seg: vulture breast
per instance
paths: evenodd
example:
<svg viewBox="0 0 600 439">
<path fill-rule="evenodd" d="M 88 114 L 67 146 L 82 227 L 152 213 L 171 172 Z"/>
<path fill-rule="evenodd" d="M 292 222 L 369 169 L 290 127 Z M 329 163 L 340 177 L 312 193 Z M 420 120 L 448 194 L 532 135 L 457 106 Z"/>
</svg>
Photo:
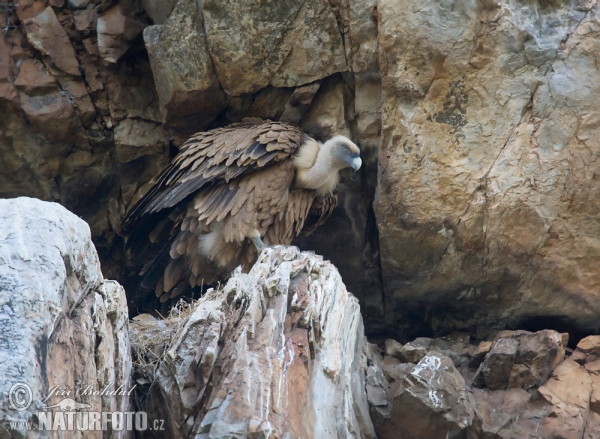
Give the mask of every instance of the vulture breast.
<svg viewBox="0 0 600 439">
<path fill-rule="evenodd" d="M 133 207 L 123 220 L 121 233 L 127 237 L 128 256 L 133 260 L 143 260 L 140 284 L 141 291 L 153 290 L 162 303 L 193 287 L 212 284 L 229 277 L 230 271 L 241 264 L 247 270 L 257 257 L 256 249 L 247 236 L 257 229 L 266 245 L 287 244 L 303 232 L 310 232 L 328 217 L 336 204 L 336 193 L 318 195 L 315 190 L 294 187 L 295 168 L 293 159 L 304 145 L 314 149 L 316 142 L 294 125 L 277 122 L 247 122 L 196 134 L 185 143 L 172 161 L 152 180 L 150 189 Z"/>
</svg>

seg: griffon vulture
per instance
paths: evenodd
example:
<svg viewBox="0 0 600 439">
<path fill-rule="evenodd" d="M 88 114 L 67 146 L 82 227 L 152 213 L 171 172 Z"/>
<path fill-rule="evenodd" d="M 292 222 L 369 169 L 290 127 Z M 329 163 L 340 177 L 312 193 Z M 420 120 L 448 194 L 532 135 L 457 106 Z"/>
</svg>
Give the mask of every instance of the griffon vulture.
<svg viewBox="0 0 600 439">
<path fill-rule="evenodd" d="M 279 122 L 246 120 L 241 123 L 196 134 L 186 142 L 172 161 L 153 179 L 151 188 L 135 205 L 123 220 L 122 231 L 128 238 L 127 244 L 133 258 L 141 257 L 138 251 L 149 244 L 153 251 L 141 273 L 141 289 L 148 291 L 153 289 L 162 303 L 191 287 L 210 284 L 229 277 L 231 271 L 241 263 L 247 270 L 265 246 L 280 244 L 287 245 L 302 232 L 310 233 L 327 219 L 337 202 L 336 188 L 340 170 L 347 167 L 357 170 L 361 167 L 360 149 L 344 136 L 338 135 L 322 144 L 304 133 L 295 125 Z"/>
</svg>

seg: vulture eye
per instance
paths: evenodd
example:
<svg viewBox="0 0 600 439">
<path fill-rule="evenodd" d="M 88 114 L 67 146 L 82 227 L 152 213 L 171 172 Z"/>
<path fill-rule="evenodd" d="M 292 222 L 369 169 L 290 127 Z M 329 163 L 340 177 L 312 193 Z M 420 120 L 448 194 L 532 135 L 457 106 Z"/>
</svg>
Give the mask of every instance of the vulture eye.
<svg viewBox="0 0 600 439">
<path fill-rule="evenodd" d="M 343 145 L 342 147 L 343 151 L 348 151 L 349 149 L 347 145 Z"/>
</svg>

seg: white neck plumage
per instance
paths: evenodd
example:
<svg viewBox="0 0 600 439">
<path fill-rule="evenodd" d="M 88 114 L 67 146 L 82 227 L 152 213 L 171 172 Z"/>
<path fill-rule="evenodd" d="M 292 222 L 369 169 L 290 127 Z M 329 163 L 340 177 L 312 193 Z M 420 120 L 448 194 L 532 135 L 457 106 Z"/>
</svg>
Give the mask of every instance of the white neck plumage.
<svg viewBox="0 0 600 439">
<path fill-rule="evenodd" d="M 336 187 L 339 181 L 339 168 L 334 165 L 331 155 L 331 149 L 327 142 L 323 145 L 314 141 L 303 146 L 294 162 L 297 169 L 296 182 L 297 186 L 307 189 L 311 189 L 316 190 L 319 195 L 323 195 L 332 192 Z"/>
</svg>

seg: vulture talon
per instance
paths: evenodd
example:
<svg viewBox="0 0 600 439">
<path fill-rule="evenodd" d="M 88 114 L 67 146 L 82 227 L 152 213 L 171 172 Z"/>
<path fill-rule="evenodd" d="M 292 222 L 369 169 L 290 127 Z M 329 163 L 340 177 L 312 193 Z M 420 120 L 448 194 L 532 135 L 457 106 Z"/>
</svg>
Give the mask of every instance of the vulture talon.
<svg viewBox="0 0 600 439">
<path fill-rule="evenodd" d="M 255 246 L 257 250 L 259 255 L 261 254 L 264 249 L 268 248 L 268 247 L 262 240 L 258 231 L 254 230 L 249 238 L 250 238 L 252 242 Z"/>
</svg>

